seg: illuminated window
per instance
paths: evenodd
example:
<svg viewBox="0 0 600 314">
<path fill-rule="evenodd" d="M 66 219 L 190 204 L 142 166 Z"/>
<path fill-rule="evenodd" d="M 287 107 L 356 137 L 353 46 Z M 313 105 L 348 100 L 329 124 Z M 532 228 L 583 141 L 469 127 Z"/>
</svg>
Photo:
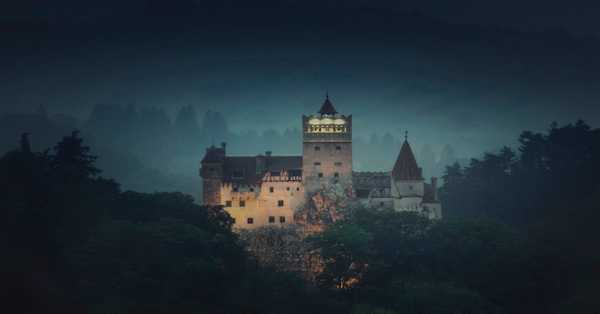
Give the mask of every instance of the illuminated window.
<svg viewBox="0 0 600 314">
<path fill-rule="evenodd" d="M 270 223 L 275 223 L 275 216 L 269 216 L 268 221 Z"/>
<path fill-rule="evenodd" d="M 285 220 L 285 216 L 280 216 L 279 219 L 280 223 L 285 223 L 286 219 Z"/>
<path fill-rule="evenodd" d="M 245 200 L 240 200 L 239 203 L 240 208 L 241 207 L 245 207 Z"/>
<path fill-rule="evenodd" d="M 283 207 L 284 205 L 284 200 L 278 200 L 278 207 Z"/>
<path fill-rule="evenodd" d="M 253 224 L 254 221 L 252 217 L 248 217 L 250 218 L 247 218 L 247 224 Z"/>
<path fill-rule="evenodd" d="M 274 187 L 270 187 L 269 189 L 270 193 L 273 193 L 274 191 Z"/>
<path fill-rule="evenodd" d="M 225 203 L 225 207 L 231 207 L 232 205 L 232 201 L 231 200 L 227 200 Z"/>
</svg>

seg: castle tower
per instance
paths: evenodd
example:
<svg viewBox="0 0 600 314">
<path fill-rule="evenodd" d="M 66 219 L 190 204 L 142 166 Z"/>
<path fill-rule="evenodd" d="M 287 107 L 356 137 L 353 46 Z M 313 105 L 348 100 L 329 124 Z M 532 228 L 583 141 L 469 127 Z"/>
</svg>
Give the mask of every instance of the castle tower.
<svg viewBox="0 0 600 314">
<path fill-rule="evenodd" d="M 425 193 L 425 186 L 422 174 L 422 169 L 418 167 L 416 160 L 410 145 L 407 140 L 407 136 L 405 136 L 405 140 L 402 145 L 401 149 L 393 168 L 391 176 L 391 194 L 394 204 L 395 210 L 409 210 L 420 211 L 423 197 Z"/>
<path fill-rule="evenodd" d="M 208 148 L 204 157 L 201 162 L 200 176 L 203 178 L 203 204 L 212 206 L 221 205 L 221 187 L 223 183 L 224 164 L 226 152 L 226 144 L 222 142 L 221 147 L 215 147 L 214 145 Z"/>
<path fill-rule="evenodd" d="M 327 95 L 325 100 L 317 114 L 303 117 L 303 149 L 302 164 L 304 185 L 307 192 L 315 191 L 332 183 L 351 184 L 352 180 L 352 116 L 337 115 L 338 113 Z"/>
</svg>

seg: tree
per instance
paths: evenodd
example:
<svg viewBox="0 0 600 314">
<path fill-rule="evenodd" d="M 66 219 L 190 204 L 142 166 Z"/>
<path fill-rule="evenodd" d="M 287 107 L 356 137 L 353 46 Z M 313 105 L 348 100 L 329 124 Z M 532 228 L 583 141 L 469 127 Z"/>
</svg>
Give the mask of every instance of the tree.
<svg viewBox="0 0 600 314">
<path fill-rule="evenodd" d="M 54 169 L 65 182 L 75 183 L 80 182 L 85 179 L 89 179 L 99 174 L 100 170 L 94 166 L 95 161 L 97 157 L 89 154 L 90 148 L 83 145 L 83 140 L 79 135 L 79 131 L 73 131 L 71 135 L 63 138 L 54 148 L 55 153 L 52 157 L 52 165 Z"/>
</svg>

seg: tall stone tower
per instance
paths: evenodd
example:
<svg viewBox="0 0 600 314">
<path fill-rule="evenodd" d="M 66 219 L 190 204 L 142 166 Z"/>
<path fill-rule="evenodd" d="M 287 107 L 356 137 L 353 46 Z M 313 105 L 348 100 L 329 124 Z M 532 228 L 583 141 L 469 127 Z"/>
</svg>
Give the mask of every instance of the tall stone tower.
<svg viewBox="0 0 600 314">
<path fill-rule="evenodd" d="M 306 192 L 312 192 L 333 183 L 339 183 L 345 185 L 350 185 L 352 181 L 352 116 L 337 115 L 338 113 L 327 95 L 325 100 L 317 114 L 303 117 L 303 154 L 302 159 L 303 179 Z"/>
<path fill-rule="evenodd" d="M 226 146 L 223 142 L 220 147 L 215 147 L 214 145 L 208 148 L 204 157 L 201 162 L 200 176 L 203 178 L 203 204 L 214 206 L 222 204 L 221 195 L 221 189 L 223 182 L 224 165 L 226 153 Z"/>
</svg>

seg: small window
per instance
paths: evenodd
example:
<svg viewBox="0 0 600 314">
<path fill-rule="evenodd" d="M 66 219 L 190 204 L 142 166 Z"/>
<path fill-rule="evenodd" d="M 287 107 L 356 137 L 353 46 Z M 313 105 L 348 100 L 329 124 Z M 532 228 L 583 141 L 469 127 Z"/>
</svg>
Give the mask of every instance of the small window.
<svg viewBox="0 0 600 314">
<path fill-rule="evenodd" d="M 280 223 L 285 223 L 286 219 L 285 220 L 285 216 L 280 216 L 279 219 Z"/>
<path fill-rule="evenodd" d="M 384 202 L 380 202 L 380 206 L 384 207 L 382 206 L 384 206 Z"/>
<path fill-rule="evenodd" d="M 239 190 L 237 186 L 236 186 L 235 187 L 234 186 L 232 190 L 234 191 L 232 192 L 238 192 Z"/>
<path fill-rule="evenodd" d="M 275 216 L 269 216 L 268 221 L 270 223 L 275 223 Z"/>
<path fill-rule="evenodd" d="M 248 217 L 250 218 L 247 218 L 247 224 L 253 224 L 254 221 L 252 217 Z"/>
<path fill-rule="evenodd" d="M 254 188 L 250 188 L 250 190 L 249 188 L 250 192 L 254 192 Z"/>
<path fill-rule="evenodd" d="M 289 191 L 290 191 L 290 187 L 286 187 L 286 190 Z"/>
<path fill-rule="evenodd" d="M 234 218 L 232 218 L 232 223 L 235 224 L 236 223 L 236 219 Z"/>
<path fill-rule="evenodd" d="M 298 187 L 297 186 L 296 191 L 300 191 L 300 188 Z"/>
<path fill-rule="evenodd" d="M 339 173 L 337 172 L 335 172 L 334 175 L 335 178 L 338 178 L 339 177 Z"/>
<path fill-rule="evenodd" d="M 273 193 L 274 191 L 274 187 L 270 187 L 269 189 L 270 193 Z"/>
<path fill-rule="evenodd" d="M 323 177 L 323 173 L 318 173 L 318 177 L 321 178 Z"/>
<path fill-rule="evenodd" d="M 342 147 L 341 149 L 341 146 L 337 145 L 339 146 L 336 146 L 336 150 L 339 151 L 341 151 Z"/>
<path fill-rule="evenodd" d="M 334 165 L 337 166 L 342 166 L 342 162 L 335 162 Z"/>
<path fill-rule="evenodd" d="M 413 186 L 411 185 L 409 185 L 409 189 L 412 190 L 413 190 Z"/>
<path fill-rule="evenodd" d="M 314 166 L 321 166 L 321 162 L 314 162 Z"/>
<path fill-rule="evenodd" d="M 278 200 L 278 207 L 283 207 L 284 205 L 284 200 Z"/>
<path fill-rule="evenodd" d="M 316 151 L 320 151 L 320 146 L 315 146 L 314 149 Z"/>
<path fill-rule="evenodd" d="M 231 200 L 227 200 L 225 203 L 225 207 L 232 207 L 232 202 Z"/>
<path fill-rule="evenodd" d="M 245 207 L 245 200 L 240 200 L 239 203 L 240 208 L 241 207 Z"/>
</svg>

